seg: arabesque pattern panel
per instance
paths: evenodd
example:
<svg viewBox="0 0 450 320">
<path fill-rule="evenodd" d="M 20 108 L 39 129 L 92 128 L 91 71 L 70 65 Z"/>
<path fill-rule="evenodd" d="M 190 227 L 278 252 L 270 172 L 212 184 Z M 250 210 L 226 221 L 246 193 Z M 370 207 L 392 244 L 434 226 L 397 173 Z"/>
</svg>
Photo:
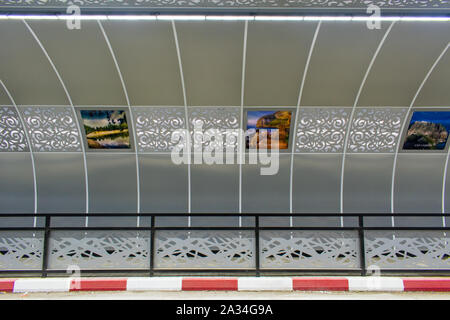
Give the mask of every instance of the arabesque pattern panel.
<svg viewBox="0 0 450 320">
<path fill-rule="evenodd" d="M 173 131 L 185 129 L 185 113 L 184 108 L 178 107 L 133 107 L 133 114 L 135 119 L 138 152 L 170 152 L 177 143 L 173 143 L 171 140 Z"/>
<path fill-rule="evenodd" d="M 14 107 L 0 107 L 0 152 L 16 152 L 27 151 L 29 150 L 27 141 L 26 140 L 26 135 L 19 117 Z"/>
<path fill-rule="evenodd" d="M 296 139 L 295 152 L 305 152 L 303 153 L 316 152 L 322 153 L 326 152 L 331 153 L 342 152 L 344 144 L 346 129 L 351 111 L 350 108 L 333 108 L 300 108 L 298 116 L 298 125 L 295 129 Z"/>
<path fill-rule="evenodd" d="M 407 108 L 357 108 L 353 119 L 348 142 L 348 152 L 360 153 L 369 152 L 380 152 L 391 153 L 395 152 L 402 123 L 406 116 Z"/>
<path fill-rule="evenodd" d="M 63 106 L 59 107 L 23 107 L 21 111 L 30 136 L 33 151 L 38 152 L 51 152 L 55 151 L 62 152 L 82 152 L 81 146 L 80 135 L 77 127 L 72 108 Z"/>
<path fill-rule="evenodd" d="M 192 108 L 189 108 L 189 117 L 191 134 L 193 137 L 193 142 L 203 146 L 204 148 L 209 147 L 213 149 L 221 145 L 215 140 L 215 135 L 221 138 L 223 142 L 223 148 L 231 149 L 236 152 L 238 145 L 238 137 L 239 133 L 236 129 L 240 129 L 240 108 L 236 107 L 196 107 Z M 196 134 L 193 129 L 202 130 L 202 135 Z"/>
</svg>

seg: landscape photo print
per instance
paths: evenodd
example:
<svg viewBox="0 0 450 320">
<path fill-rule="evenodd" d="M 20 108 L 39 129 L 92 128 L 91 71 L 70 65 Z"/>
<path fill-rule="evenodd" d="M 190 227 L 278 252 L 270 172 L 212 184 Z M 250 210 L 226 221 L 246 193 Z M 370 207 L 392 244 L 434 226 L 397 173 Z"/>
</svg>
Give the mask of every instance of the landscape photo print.
<svg viewBox="0 0 450 320">
<path fill-rule="evenodd" d="M 403 150 L 444 150 L 447 142 L 450 129 L 450 111 L 414 111 L 412 116 L 404 139 Z"/>
<path fill-rule="evenodd" d="M 126 112 L 123 110 L 95 109 L 89 109 L 87 110 L 80 110 L 80 114 L 85 133 L 87 145 L 91 149 L 130 149 L 131 147 L 128 124 L 127 121 Z"/>
<path fill-rule="evenodd" d="M 292 111 L 288 110 L 247 110 L 246 145 L 246 149 L 271 149 L 276 147 L 275 145 L 271 145 L 276 141 L 274 138 L 278 138 L 278 149 L 289 149 L 289 141 L 290 127 L 292 115 Z"/>
</svg>

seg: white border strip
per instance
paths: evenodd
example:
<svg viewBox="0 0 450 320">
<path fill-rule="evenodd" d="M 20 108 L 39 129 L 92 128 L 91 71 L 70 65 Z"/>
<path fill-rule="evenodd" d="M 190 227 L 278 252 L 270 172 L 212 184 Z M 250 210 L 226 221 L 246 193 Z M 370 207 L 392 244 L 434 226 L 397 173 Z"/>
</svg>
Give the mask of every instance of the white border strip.
<svg viewBox="0 0 450 320">
<path fill-rule="evenodd" d="M 74 118 L 79 134 L 80 138 L 80 142 L 83 155 L 84 166 L 85 178 L 85 187 L 86 195 L 85 193 L 86 203 L 86 213 L 89 213 L 89 188 L 87 166 L 86 153 L 84 145 L 82 140 L 82 134 L 80 126 L 77 120 L 78 118 L 70 95 L 60 74 L 49 55 L 45 48 L 29 24 L 24 20 L 22 20 L 25 25 L 39 46 L 43 52 L 55 73 L 60 82 L 61 86 L 62 86 L 71 107 L 73 112 Z M 85 224 L 88 225 L 88 217 L 86 217 Z"/>
<path fill-rule="evenodd" d="M 289 277 L 238 277 L 238 291 L 293 291 L 293 279 Z"/>
<path fill-rule="evenodd" d="M 137 197 L 137 213 L 140 214 L 140 178 L 139 161 L 137 149 L 138 148 L 137 144 L 136 129 L 134 122 L 134 119 L 126 86 L 117 60 L 113 49 L 111 45 L 108 37 L 102 25 L 100 20 L 97 20 L 98 25 L 103 35 L 108 47 L 113 60 L 120 79 L 123 90 L 127 103 L 130 114 L 130 120 L 132 127 L 134 142 L 135 146 L 136 171 Z M 140 218 L 138 215 L 137 220 L 137 227 L 141 226 L 140 225 Z"/>
<path fill-rule="evenodd" d="M 56 14 L 31 14 L 27 15 L 19 14 L 0 14 L 0 20 L 20 20 L 24 19 L 31 20 L 73 20 L 77 19 L 82 20 L 122 20 L 126 21 L 135 20 L 137 21 L 142 20 L 180 21 L 215 21 L 219 20 L 224 21 L 286 21 L 338 21 L 342 22 L 357 21 L 392 21 L 427 22 L 445 22 L 450 21 L 449 16 L 386 16 L 380 17 L 344 15 L 312 16 L 268 15 L 199 15 L 195 14 L 179 15 L 148 15 L 150 14 L 134 15 L 119 14 L 111 15 L 81 15 L 77 16 L 65 14 L 64 15 Z"/>
<path fill-rule="evenodd" d="M 394 199 L 395 179 L 396 167 L 398 155 L 402 141 L 400 140 L 404 131 L 407 120 L 408 119 L 413 106 L 416 100 L 424 85 L 439 62 L 446 52 L 450 45 L 450 42 L 449 42 L 435 61 L 429 70 L 416 92 L 411 102 L 407 112 L 401 128 L 400 133 L 398 137 L 398 141 L 396 151 L 394 156 L 394 160 L 392 173 L 391 184 L 391 214 L 394 214 Z M 393 228 L 395 225 L 394 216 L 392 216 L 391 221 Z M 443 182 L 445 185 L 445 181 Z M 445 193 L 445 191 L 442 192 Z M 445 175 L 444 178 L 445 179 Z"/>
<path fill-rule="evenodd" d="M 181 81 L 183 94 L 185 113 L 186 124 L 187 136 L 188 158 L 188 213 L 191 213 L 191 141 L 189 125 L 189 119 L 187 99 L 185 85 L 183 69 L 182 64 L 181 53 L 179 45 L 177 32 L 175 22 L 173 19 L 171 22 L 173 31 L 176 48 L 179 66 Z M 191 227 L 191 216 L 188 219 L 188 226 Z"/>
<path fill-rule="evenodd" d="M 345 163 L 346 155 L 349 136 L 351 131 L 354 114 L 356 110 L 356 107 L 359 101 L 360 96 L 363 89 L 366 81 L 376 59 L 385 41 L 393 27 L 396 21 L 393 21 L 390 25 L 386 31 L 377 48 L 371 60 L 361 83 L 356 96 L 350 116 L 347 126 L 345 138 L 344 142 L 344 146 L 341 164 L 340 195 L 340 213 L 343 214 L 345 209 L 343 207 L 344 203 L 344 185 Z M 343 216 L 340 217 L 341 227 L 345 226 L 344 225 L 344 220 Z"/>
<path fill-rule="evenodd" d="M 32 147 L 28 131 L 24 121 L 21 113 L 17 106 L 15 101 L 6 86 L 0 78 L 0 85 L 2 86 L 8 97 L 12 103 L 17 113 L 25 134 L 26 140 L 29 148 L 31 161 L 32 163 L 33 182 L 34 190 L 34 212 L 36 215 L 37 211 L 37 188 L 36 173 L 34 156 L 33 151 L 33 147 Z M 37 218 L 35 215 L 33 225 L 35 228 L 37 223 Z"/>
<path fill-rule="evenodd" d="M 348 281 L 348 291 L 388 291 L 390 292 L 395 291 L 400 291 L 400 292 L 404 291 L 403 278 L 393 277 L 369 276 L 367 277 L 347 277 Z"/>
<path fill-rule="evenodd" d="M 138 277 L 134 278 L 127 278 L 127 291 L 182 291 L 182 277 L 156 277 L 152 278 L 146 277 Z"/>
<path fill-rule="evenodd" d="M 305 81 L 309 67 L 310 62 L 319 32 L 321 25 L 321 21 L 319 21 L 315 30 L 312 41 L 310 47 L 307 59 L 303 73 L 299 91 L 298 99 L 296 108 L 295 123 L 293 129 L 292 147 L 290 170 L 290 213 L 293 213 L 293 166 L 296 142 L 297 130 L 298 121 L 301 102 Z M 290 216 L 290 226 L 294 225 L 293 224 L 293 220 Z"/>
</svg>

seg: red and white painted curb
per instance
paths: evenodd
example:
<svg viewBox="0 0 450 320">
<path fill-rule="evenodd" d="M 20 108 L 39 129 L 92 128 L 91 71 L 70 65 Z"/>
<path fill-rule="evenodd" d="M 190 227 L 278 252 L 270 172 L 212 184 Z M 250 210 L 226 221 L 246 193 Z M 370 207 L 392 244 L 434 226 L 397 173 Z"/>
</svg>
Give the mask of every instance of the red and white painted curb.
<svg viewBox="0 0 450 320">
<path fill-rule="evenodd" d="M 222 277 L 218 278 L 210 277 L 159 277 L 101 278 L 34 278 L 12 279 L 0 279 L 0 292 L 12 292 L 16 293 L 33 292 L 58 292 L 81 291 L 202 291 L 209 290 L 214 291 L 218 290 L 227 291 L 401 291 L 434 291 L 439 292 L 450 291 L 450 278 L 420 277 L 409 277 L 405 278 L 395 277 L 379 277 L 372 276 L 368 277 Z"/>
</svg>

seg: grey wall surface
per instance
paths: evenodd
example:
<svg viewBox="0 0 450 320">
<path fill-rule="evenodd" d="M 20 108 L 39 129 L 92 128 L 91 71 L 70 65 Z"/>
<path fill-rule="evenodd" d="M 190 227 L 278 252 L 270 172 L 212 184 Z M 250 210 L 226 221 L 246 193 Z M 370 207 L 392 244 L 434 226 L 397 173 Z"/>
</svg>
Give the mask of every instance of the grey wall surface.
<svg viewBox="0 0 450 320">
<path fill-rule="evenodd" d="M 449 110 L 449 52 L 443 52 L 450 40 L 449 23 L 399 22 L 394 25 L 374 61 L 357 102 L 353 122 L 348 121 L 356 96 L 372 58 L 389 25 L 383 22 L 381 30 L 369 30 L 360 22 L 322 22 L 306 74 L 298 112 L 299 124 L 291 133 L 297 137 L 291 170 L 291 153 L 281 154 L 278 174 L 264 177 L 259 174 L 260 165 L 243 164 L 241 179 L 238 165 L 174 165 L 170 159 L 170 131 L 191 125 L 193 117 L 202 118 L 211 127 L 238 128 L 248 108 L 296 108 L 307 58 L 317 24 L 310 22 L 249 22 L 245 40 L 245 22 L 176 22 L 176 35 L 170 22 L 123 22 L 108 21 L 102 22 L 124 79 L 123 87 L 113 58 L 98 23 L 84 20 L 81 30 L 68 30 L 63 21 L 30 21 L 29 25 L 44 48 L 47 56 L 24 23 L 20 21 L 0 21 L 0 42 L 8 45 L 0 47 L 0 76 L 22 114 L 31 140 L 36 177 L 35 182 L 29 149 L 16 149 L 7 147 L 18 138 L 16 130 L 24 124 L 9 125 L 10 115 L 4 116 L 14 103 L 0 86 L 0 103 L 7 106 L 0 120 L 0 213 L 17 212 L 31 213 L 40 212 L 85 212 L 88 201 L 89 225 L 136 225 L 136 219 L 94 218 L 97 213 L 137 213 L 139 205 L 141 213 L 238 213 L 268 212 L 289 213 L 292 200 L 292 213 L 339 213 L 342 206 L 343 213 L 392 213 L 398 215 L 413 212 L 437 213 L 450 211 L 450 188 L 442 190 L 447 152 L 399 152 L 395 171 L 393 167 L 401 124 L 409 118 L 405 110 L 418 107 L 434 110 Z M 71 99 L 76 107 L 128 107 L 125 92 L 129 96 L 137 138 L 135 149 L 130 152 L 88 152 L 85 172 L 82 137 L 72 113 Z M 237 220 L 178 219 L 158 219 L 157 224 L 185 225 L 236 224 Z M 294 225 L 341 225 L 338 218 L 294 218 Z M 394 219 L 396 224 L 442 224 L 442 217 L 423 220 Z M 290 225 L 288 217 L 262 220 L 262 224 Z M 368 221 L 389 226 L 392 220 L 376 218 Z M 344 153 L 345 159 L 343 187 L 341 191 L 341 170 Z M 88 178 L 88 196 L 86 200 L 86 171 Z M 83 225 L 83 219 L 69 220 Z M 148 219 L 142 219 L 141 224 L 149 224 Z"/>
</svg>

